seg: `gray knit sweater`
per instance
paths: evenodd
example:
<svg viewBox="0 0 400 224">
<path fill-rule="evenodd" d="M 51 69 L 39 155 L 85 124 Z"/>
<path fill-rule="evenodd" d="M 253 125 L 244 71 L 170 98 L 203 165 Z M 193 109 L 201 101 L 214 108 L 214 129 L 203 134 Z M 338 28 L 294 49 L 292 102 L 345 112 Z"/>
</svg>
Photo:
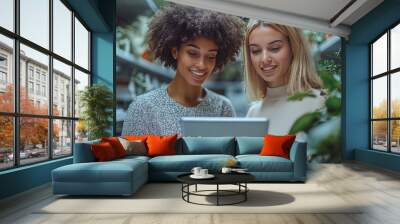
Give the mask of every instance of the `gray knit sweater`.
<svg viewBox="0 0 400 224">
<path fill-rule="evenodd" d="M 225 97 L 206 89 L 206 95 L 203 100 L 196 107 L 186 107 L 178 103 L 167 94 L 167 87 L 163 87 L 139 96 L 130 104 L 123 126 L 122 135 L 144 135 L 148 134 L 165 135 L 171 135 L 175 134 L 182 135 L 179 121 L 181 117 L 232 117 L 236 116 L 231 102 Z"/>
</svg>

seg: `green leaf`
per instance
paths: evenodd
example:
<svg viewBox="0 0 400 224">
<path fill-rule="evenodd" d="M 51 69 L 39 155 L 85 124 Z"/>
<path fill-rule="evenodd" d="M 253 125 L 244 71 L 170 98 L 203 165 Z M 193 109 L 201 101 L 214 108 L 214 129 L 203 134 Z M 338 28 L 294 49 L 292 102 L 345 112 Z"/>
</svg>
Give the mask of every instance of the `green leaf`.
<svg viewBox="0 0 400 224">
<path fill-rule="evenodd" d="M 340 98 L 336 96 L 329 96 L 325 102 L 325 103 L 328 113 L 335 116 L 335 115 L 339 115 L 341 111 L 341 98 Z"/>
<path fill-rule="evenodd" d="M 299 92 L 296 93 L 290 96 L 289 96 L 287 100 L 290 101 L 300 101 L 304 99 L 306 97 L 314 97 L 314 98 L 316 97 L 315 94 L 314 95 L 310 89 L 309 91 Z"/>
<path fill-rule="evenodd" d="M 324 70 L 320 72 L 320 76 L 324 84 L 324 87 L 330 92 L 336 91 L 335 90 L 340 92 L 341 90 L 341 82 L 335 78 L 332 74 L 327 71 Z"/>
<path fill-rule="evenodd" d="M 299 117 L 294 123 L 291 128 L 289 132 L 289 134 L 295 134 L 302 131 L 306 132 L 309 130 L 320 120 L 321 116 L 320 112 L 309 112 L 311 113 L 307 113 Z"/>
</svg>

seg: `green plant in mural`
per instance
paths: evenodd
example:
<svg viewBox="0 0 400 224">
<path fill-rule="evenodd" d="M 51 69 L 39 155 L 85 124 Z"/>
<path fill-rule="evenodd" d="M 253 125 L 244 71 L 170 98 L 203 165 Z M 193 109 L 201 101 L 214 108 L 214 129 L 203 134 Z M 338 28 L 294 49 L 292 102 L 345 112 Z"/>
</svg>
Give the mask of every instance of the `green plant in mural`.
<svg viewBox="0 0 400 224">
<path fill-rule="evenodd" d="M 311 152 L 309 152 L 309 156 L 310 160 L 317 160 L 321 162 L 340 162 L 341 158 L 340 120 L 341 106 L 341 83 L 340 78 L 341 70 L 341 66 L 333 60 L 323 60 L 318 67 L 318 71 L 323 82 L 324 86 L 324 91 L 326 95 L 324 107 L 321 108 L 315 111 L 304 114 L 295 121 L 290 130 L 290 134 L 295 134 L 299 132 L 306 132 L 309 136 L 309 141 Z M 288 100 L 291 101 L 301 100 L 305 97 L 316 97 L 311 91 L 306 92 L 299 92 L 289 97 Z"/>
<path fill-rule="evenodd" d="M 89 140 L 91 140 L 110 135 L 107 131 L 112 125 L 112 119 L 113 98 L 112 93 L 109 88 L 104 85 L 100 84 L 96 84 L 85 88 L 80 94 L 80 106 L 82 109 L 82 114 L 81 118 L 87 126 L 89 136 Z"/>
</svg>

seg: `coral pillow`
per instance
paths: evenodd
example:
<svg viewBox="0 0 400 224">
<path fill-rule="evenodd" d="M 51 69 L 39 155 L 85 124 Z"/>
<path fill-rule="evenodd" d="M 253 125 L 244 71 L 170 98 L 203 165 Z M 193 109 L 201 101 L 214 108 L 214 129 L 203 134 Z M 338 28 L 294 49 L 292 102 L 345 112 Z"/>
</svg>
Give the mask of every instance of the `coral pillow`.
<svg viewBox="0 0 400 224">
<path fill-rule="evenodd" d="M 111 144 L 107 142 L 103 142 L 98 144 L 93 144 L 91 145 L 91 149 L 97 161 L 107 161 L 112 160 L 117 158 L 117 157 L 113 148 Z"/>
<path fill-rule="evenodd" d="M 176 153 L 176 147 L 177 135 L 172 135 L 174 136 L 148 136 L 146 142 L 147 142 L 148 150 L 148 156 L 155 157 L 153 156 L 170 155 L 175 155 Z"/>
<path fill-rule="evenodd" d="M 264 142 L 263 147 L 261 150 L 260 155 L 265 156 L 278 156 L 283 157 L 287 159 L 290 159 L 290 149 L 292 145 L 295 140 L 296 136 L 294 135 L 277 136 L 271 135 L 265 135 L 264 138 Z"/>
<path fill-rule="evenodd" d="M 106 142 L 110 143 L 110 144 L 115 152 L 117 158 L 125 157 L 126 156 L 126 152 L 123 146 L 120 142 L 117 137 L 103 137 L 101 140 L 101 142 Z"/>
</svg>

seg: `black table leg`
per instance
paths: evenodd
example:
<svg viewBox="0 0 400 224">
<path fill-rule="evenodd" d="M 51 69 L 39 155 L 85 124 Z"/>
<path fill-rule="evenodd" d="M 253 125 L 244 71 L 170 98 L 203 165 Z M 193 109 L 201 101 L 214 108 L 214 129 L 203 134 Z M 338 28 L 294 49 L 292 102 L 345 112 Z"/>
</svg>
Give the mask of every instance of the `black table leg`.
<svg viewBox="0 0 400 224">
<path fill-rule="evenodd" d="M 219 184 L 217 184 L 217 206 L 219 206 Z"/>
<path fill-rule="evenodd" d="M 187 197 L 187 201 L 190 202 L 189 198 L 190 192 L 190 184 L 188 184 L 187 187 L 187 192 L 188 190 Z"/>
<path fill-rule="evenodd" d="M 247 201 L 247 191 L 248 193 L 247 185 L 247 181 L 245 184 L 245 200 L 243 201 Z"/>
</svg>

